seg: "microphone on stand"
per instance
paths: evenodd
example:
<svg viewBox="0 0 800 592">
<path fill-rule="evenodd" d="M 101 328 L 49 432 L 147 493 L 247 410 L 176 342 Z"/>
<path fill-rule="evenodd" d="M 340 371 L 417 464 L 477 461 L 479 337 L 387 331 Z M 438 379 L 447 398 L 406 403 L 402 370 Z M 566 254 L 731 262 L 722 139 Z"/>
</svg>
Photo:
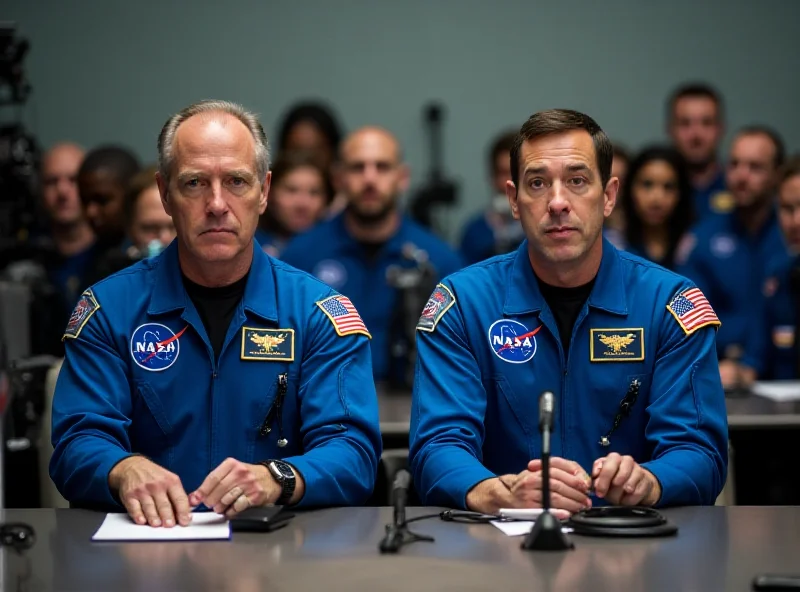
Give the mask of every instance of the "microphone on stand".
<svg viewBox="0 0 800 592">
<path fill-rule="evenodd" d="M 555 398 L 552 392 L 546 391 L 540 396 L 539 405 L 539 429 L 542 435 L 542 451 L 541 455 L 542 467 L 542 504 L 543 512 L 537 517 L 534 526 L 526 537 L 521 546 L 524 550 L 565 550 L 575 548 L 573 544 L 562 531 L 562 526 L 560 522 L 550 511 L 550 487 L 549 478 L 550 438 L 554 423 Z"/>
<path fill-rule="evenodd" d="M 416 534 L 408 530 L 406 522 L 405 510 L 411 481 L 411 477 L 408 471 L 402 469 L 397 472 L 393 486 L 393 499 L 394 511 L 392 524 L 386 525 L 386 534 L 379 544 L 380 553 L 397 553 L 404 544 L 418 541 L 434 542 L 434 538 Z"/>
</svg>

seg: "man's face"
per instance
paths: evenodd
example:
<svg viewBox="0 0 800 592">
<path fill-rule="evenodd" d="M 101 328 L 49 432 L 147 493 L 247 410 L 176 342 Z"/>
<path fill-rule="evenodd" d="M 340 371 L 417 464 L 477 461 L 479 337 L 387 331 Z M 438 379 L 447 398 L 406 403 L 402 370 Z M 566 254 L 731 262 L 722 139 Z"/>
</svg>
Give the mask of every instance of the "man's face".
<svg viewBox="0 0 800 592">
<path fill-rule="evenodd" d="M 709 97 L 685 97 L 677 100 L 673 107 L 672 119 L 670 123 L 670 135 L 676 148 L 682 155 L 690 166 L 697 167 L 707 165 L 715 160 L 717 151 L 723 132 L 716 103 Z"/>
<path fill-rule="evenodd" d="M 68 145 L 60 145 L 49 151 L 44 157 L 41 171 L 42 181 L 42 196 L 44 208 L 49 218 L 55 225 L 64 226 L 75 224 L 83 219 L 83 212 L 77 186 L 77 175 L 84 155 L 82 150 L 76 146 Z"/>
<path fill-rule="evenodd" d="M 613 211 L 618 185 L 617 179 L 611 179 L 604 189 L 601 179 L 591 135 L 582 130 L 574 130 L 542 137 L 525 142 L 521 148 L 519 167 L 519 188 L 511 182 L 507 182 L 507 193 L 514 217 L 520 220 L 534 254 L 542 264 L 554 265 L 582 260 L 600 238 L 604 219 Z"/>
<path fill-rule="evenodd" d="M 796 254 L 800 254 L 800 174 L 791 177 L 784 181 L 779 189 L 779 221 L 786 242 L 792 252 Z"/>
<path fill-rule="evenodd" d="M 269 197 L 269 207 L 275 217 L 285 229 L 294 234 L 305 231 L 313 225 L 322 217 L 326 204 L 324 180 L 316 168 L 305 166 L 296 168 L 281 178 L 279 182 L 273 183 Z"/>
<path fill-rule="evenodd" d="M 496 193 L 501 194 L 505 194 L 506 183 L 511 179 L 510 158 L 510 151 L 501 151 L 495 158 L 493 169 L 492 182 L 493 187 Z"/>
<path fill-rule="evenodd" d="M 121 237 L 124 233 L 125 224 L 124 217 L 124 200 L 125 188 L 116 175 L 106 169 L 98 169 L 78 175 L 78 184 L 80 197 L 87 220 L 98 237 L 102 239 L 115 239 Z"/>
<path fill-rule="evenodd" d="M 144 251 L 153 240 L 158 240 L 162 246 L 167 246 L 175 237 L 175 227 L 171 217 L 165 212 L 157 185 L 155 183 L 140 194 L 136 201 L 130 228 L 131 239 L 135 246 Z"/>
<path fill-rule="evenodd" d="M 309 152 L 319 159 L 319 163 L 325 170 L 329 170 L 333 160 L 333 149 L 328 139 L 316 124 L 310 121 L 300 121 L 292 127 L 287 136 L 285 149 L 288 151 L 305 151 Z"/>
<path fill-rule="evenodd" d="M 355 133 L 343 144 L 340 182 L 342 191 L 346 194 L 350 212 L 363 223 L 377 222 L 383 220 L 396 208 L 398 197 L 408 187 L 408 170 L 400 161 L 399 147 L 395 139 L 385 131 L 374 129 L 366 129 Z"/>
<path fill-rule="evenodd" d="M 777 169 L 775 162 L 775 146 L 768 136 L 761 134 L 748 134 L 737 137 L 731 147 L 726 174 L 726 181 L 728 189 L 733 196 L 737 207 L 748 207 L 760 204 L 772 199 L 775 189 Z"/>
<path fill-rule="evenodd" d="M 265 210 L 270 177 L 270 172 L 262 179 L 257 178 L 254 139 L 244 124 L 233 116 L 222 113 L 207 113 L 191 117 L 179 126 L 173 144 L 173 164 L 168 187 L 161 175 L 156 175 L 165 212 L 172 217 L 180 244 L 188 257 L 200 262 L 220 262 L 231 261 L 251 247 L 259 216 Z"/>
</svg>

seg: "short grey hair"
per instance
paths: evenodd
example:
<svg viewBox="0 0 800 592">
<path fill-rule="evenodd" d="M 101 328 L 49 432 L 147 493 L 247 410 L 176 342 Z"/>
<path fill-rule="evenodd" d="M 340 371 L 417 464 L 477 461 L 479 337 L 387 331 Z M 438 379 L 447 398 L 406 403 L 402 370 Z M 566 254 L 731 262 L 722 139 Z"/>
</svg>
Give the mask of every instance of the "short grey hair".
<svg viewBox="0 0 800 592">
<path fill-rule="evenodd" d="M 223 113 L 233 116 L 246 126 L 254 140 L 255 148 L 255 167 L 259 183 L 263 183 L 270 166 L 269 157 L 269 144 L 263 128 L 257 116 L 240 105 L 229 101 L 217 100 L 204 100 L 188 106 L 170 117 L 163 126 L 158 138 L 158 163 L 159 171 L 166 184 L 169 184 L 170 176 L 174 162 L 174 144 L 175 136 L 180 125 L 190 118 L 199 114 L 216 112 Z"/>
</svg>

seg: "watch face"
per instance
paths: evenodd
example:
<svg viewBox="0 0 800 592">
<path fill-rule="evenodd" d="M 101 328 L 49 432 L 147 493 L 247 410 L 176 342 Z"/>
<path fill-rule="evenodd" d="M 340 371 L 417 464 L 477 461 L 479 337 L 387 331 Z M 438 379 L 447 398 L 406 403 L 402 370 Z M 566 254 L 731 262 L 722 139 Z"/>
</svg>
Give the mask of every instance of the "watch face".
<svg viewBox="0 0 800 592">
<path fill-rule="evenodd" d="M 289 480 L 290 479 L 294 479 L 294 474 L 290 466 L 286 463 L 278 461 L 272 461 L 270 464 L 271 471 L 277 478 Z"/>
</svg>

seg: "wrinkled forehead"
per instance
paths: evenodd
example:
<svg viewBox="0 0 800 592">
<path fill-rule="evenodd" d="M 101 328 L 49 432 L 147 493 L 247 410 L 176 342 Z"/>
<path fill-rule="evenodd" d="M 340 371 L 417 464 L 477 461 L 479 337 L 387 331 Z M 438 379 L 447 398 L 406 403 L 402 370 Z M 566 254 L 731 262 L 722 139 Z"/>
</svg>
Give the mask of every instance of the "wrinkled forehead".
<svg viewBox="0 0 800 592">
<path fill-rule="evenodd" d="M 522 173 L 546 171 L 554 173 L 583 167 L 597 173 L 598 165 L 593 141 L 589 133 L 584 130 L 570 130 L 570 131 L 550 134 L 531 139 L 523 142 L 520 152 L 520 169 Z"/>
<path fill-rule="evenodd" d="M 194 115 L 181 124 L 176 131 L 173 147 L 174 165 L 178 171 L 185 167 L 212 166 L 226 165 L 240 167 L 255 168 L 255 141 L 245 124 L 233 116 L 223 113 L 212 112 Z"/>
</svg>

